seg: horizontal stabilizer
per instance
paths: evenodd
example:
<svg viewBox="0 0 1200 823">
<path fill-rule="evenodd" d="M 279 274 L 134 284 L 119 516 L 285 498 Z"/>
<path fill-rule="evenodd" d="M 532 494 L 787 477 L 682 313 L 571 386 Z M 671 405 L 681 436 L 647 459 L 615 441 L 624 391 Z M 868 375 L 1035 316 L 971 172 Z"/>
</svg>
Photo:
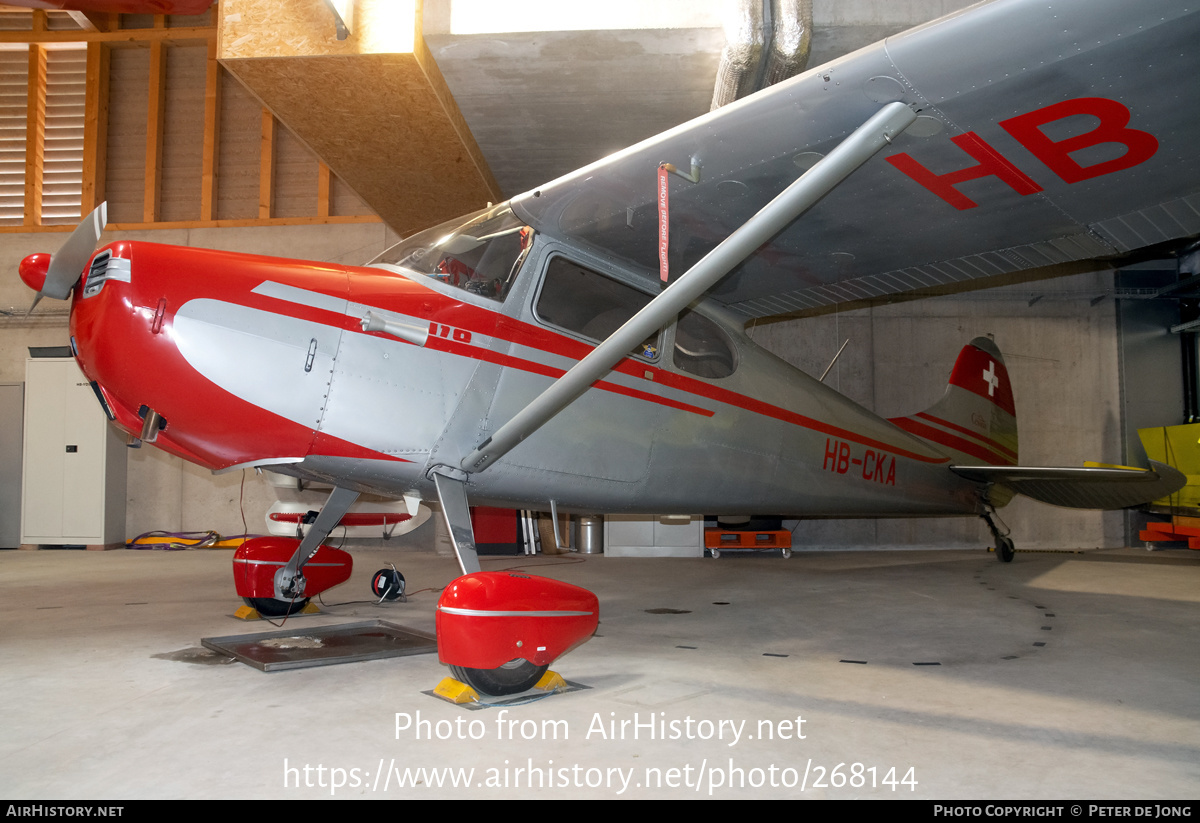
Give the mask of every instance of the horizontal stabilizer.
<svg viewBox="0 0 1200 823">
<path fill-rule="evenodd" d="M 1116 509 L 1139 505 L 1170 495 L 1186 485 L 1187 478 L 1173 467 L 1151 460 L 1152 469 L 1147 470 L 1110 468 L 1081 468 L 953 465 L 951 470 L 962 477 L 979 482 L 992 483 L 1008 488 L 1012 491 L 1052 505 L 1085 509 Z"/>
</svg>

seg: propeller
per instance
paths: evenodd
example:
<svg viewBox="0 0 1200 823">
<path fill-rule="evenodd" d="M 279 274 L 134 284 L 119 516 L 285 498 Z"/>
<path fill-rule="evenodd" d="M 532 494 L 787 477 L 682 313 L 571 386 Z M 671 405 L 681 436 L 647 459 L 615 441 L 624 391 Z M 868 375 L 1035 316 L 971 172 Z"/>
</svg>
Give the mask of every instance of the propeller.
<svg viewBox="0 0 1200 823">
<path fill-rule="evenodd" d="M 37 293 L 29 310 L 30 314 L 41 299 L 46 296 L 62 300 L 67 299 L 96 248 L 107 221 L 106 203 L 102 203 L 76 227 L 57 252 L 52 255 L 38 253 L 30 255 L 20 262 L 19 272 L 23 281 Z"/>
</svg>

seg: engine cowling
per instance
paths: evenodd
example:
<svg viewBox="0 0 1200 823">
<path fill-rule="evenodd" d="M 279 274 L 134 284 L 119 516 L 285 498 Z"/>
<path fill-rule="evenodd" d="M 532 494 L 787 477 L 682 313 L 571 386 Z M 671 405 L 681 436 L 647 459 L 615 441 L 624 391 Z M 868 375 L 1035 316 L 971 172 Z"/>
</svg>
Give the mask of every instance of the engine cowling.
<svg viewBox="0 0 1200 823">
<path fill-rule="evenodd" d="M 545 666 L 591 637 L 597 628 L 599 609 L 597 596 L 586 589 L 556 580 L 513 572 L 478 572 L 457 578 L 443 592 L 438 602 L 436 618 L 439 658 L 444 664 L 479 669 L 494 669 L 518 658 L 527 660 L 537 666 Z"/>
</svg>

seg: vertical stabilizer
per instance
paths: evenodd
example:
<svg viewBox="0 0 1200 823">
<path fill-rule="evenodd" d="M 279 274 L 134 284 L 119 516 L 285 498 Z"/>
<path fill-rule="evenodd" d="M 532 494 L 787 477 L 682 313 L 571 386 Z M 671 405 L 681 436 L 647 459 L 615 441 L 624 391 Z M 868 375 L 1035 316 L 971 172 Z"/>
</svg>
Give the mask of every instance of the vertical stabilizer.
<svg viewBox="0 0 1200 823">
<path fill-rule="evenodd" d="M 936 404 L 925 411 L 907 417 L 893 418 L 892 423 L 950 452 L 957 461 L 1002 466 L 1016 465 L 1018 461 L 1018 433 L 1012 388 L 1002 354 L 991 339 L 981 337 L 973 340 L 962 349 L 955 364 L 944 395 Z"/>
</svg>

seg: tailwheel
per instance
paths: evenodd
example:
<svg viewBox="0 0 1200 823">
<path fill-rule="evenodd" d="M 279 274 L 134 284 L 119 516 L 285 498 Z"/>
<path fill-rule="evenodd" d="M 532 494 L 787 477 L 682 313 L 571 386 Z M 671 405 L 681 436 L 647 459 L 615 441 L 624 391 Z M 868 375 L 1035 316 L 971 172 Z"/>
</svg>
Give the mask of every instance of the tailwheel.
<svg viewBox="0 0 1200 823">
<path fill-rule="evenodd" d="M 273 598 L 267 598 L 243 597 L 244 603 L 257 611 L 262 617 L 273 618 L 285 617 L 301 612 L 309 602 L 308 598 L 297 599 L 293 601 Z"/>
<path fill-rule="evenodd" d="M 1015 554 L 1015 549 L 1014 544 L 1010 537 L 1007 536 L 997 537 L 996 553 L 999 561 L 1006 563 L 1013 561 Z"/>
<path fill-rule="evenodd" d="M 1002 534 L 994 519 L 995 513 L 994 509 L 989 505 L 988 510 L 981 515 L 992 534 L 995 544 L 995 549 L 998 560 L 1004 563 L 1012 562 L 1015 555 L 1014 543 L 1007 533 Z"/>
<path fill-rule="evenodd" d="M 476 669 L 451 665 L 450 669 L 453 676 L 458 680 L 472 687 L 478 692 L 492 696 L 501 696 L 519 693 L 532 688 L 540 680 L 547 670 L 548 666 L 537 666 L 526 660 L 517 658 L 495 669 Z"/>
</svg>

